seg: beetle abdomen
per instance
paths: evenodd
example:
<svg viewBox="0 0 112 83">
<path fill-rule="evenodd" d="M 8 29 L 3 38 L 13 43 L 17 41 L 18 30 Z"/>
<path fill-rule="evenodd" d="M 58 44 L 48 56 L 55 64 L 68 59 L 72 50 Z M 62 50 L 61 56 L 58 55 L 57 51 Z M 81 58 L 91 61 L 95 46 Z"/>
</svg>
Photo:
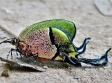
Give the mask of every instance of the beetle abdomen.
<svg viewBox="0 0 112 83">
<path fill-rule="evenodd" d="M 51 43 L 51 40 L 49 36 L 49 28 L 44 28 L 42 29 L 37 30 L 39 31 L 34 31 L 27 35 L 26 39 L 23 41 L 27 42 L 25 43 L 29 45 L 31 50 L 32 54 L 37 54 L 39 58 L 40 57 L 50 59 L 54 56 L 56 52 L 56 48 L 54 44 L 53 46 Z"/>
</svg>

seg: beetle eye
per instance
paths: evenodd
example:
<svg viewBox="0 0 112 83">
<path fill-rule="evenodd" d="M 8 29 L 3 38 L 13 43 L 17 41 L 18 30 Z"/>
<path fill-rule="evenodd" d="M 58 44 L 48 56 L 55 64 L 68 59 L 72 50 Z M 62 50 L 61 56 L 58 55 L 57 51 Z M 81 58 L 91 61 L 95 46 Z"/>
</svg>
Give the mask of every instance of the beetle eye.
<svg viewBox="0 0 112 83">
<path fill-rule="evenodd" d="M 20 42 L 19 38 L 17 38 L 16 37 L 15 42 Z"/>
</svg>

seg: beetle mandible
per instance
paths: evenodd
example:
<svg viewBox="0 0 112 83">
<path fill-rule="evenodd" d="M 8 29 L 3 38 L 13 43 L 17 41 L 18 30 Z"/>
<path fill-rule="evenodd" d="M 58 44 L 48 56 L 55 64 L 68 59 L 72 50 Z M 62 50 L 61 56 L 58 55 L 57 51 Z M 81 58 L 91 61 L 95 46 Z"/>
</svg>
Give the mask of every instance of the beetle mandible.
<svg viewBox="0 0 112 83">
<path fill-rule="evenodd" d="M 91 38 L 85 38 L 85 39 L 80 47 L 76 47 L 73 43 L 73 39 L 75 36 L 76 32 L 76 28 L 74 23 L 70 21 L 61 19 L 54 19 L 52 20 L 48 20 L 33 24 L 34 25 L 29 26 L 23 30 L 20 34 L 18 38 L 12 38 L 2 41 L 0 44 L 5 43 L 9 43 L 16 46 L 16 49 L 11 48 L 7 56 L 7 60 L 10 53 L 12 54 L 12 51 L 15 51 L 20 53 L 21 54 L 27 56 L 25 57 L 29 57 L 33 56 L 35 60 L 45 61 L 46 60 L 60 60 L 71 64 L 75 66 L 81 66 L 81 62 L 88 64 L 90 64 L 94 66 L 105 66 L 107 64 L 108 60 L 108 52 L 112 49 L 110 48 L 106 51 L 104 55 L 99 58 L 94 59 L 80 58 L 78 56 L 83 53 L 84 53 L 86 49 L 86 45 L 87 45 L 90 39 Z"/>
</svg>

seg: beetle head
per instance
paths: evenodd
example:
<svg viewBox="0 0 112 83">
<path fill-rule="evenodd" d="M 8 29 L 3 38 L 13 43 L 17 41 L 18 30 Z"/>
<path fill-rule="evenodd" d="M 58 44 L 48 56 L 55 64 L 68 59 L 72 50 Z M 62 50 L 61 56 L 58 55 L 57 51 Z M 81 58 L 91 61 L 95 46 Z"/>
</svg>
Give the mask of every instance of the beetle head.
<svg viewBox="0 0 112 83">
<path fill-rule="evenodd" d="M 5 40 L 1 42 L 0 43 L 0 44 L 5 43 L 9 43 L 13 45 L 14 45 L 20 42 L 19 38 L 11 38 L 6 40 Z"/>
</svg>

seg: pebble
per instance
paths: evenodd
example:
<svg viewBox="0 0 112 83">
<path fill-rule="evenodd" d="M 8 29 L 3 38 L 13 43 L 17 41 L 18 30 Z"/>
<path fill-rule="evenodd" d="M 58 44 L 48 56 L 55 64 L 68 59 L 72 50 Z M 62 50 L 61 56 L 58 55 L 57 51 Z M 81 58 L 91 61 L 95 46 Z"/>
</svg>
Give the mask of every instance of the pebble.
<svg viewBox="0 0 112 83">
<path fill-rule="evenodd" d="M 43 66 L 44 69 L 48 69 L 48 66 Z"/>
</svg>

